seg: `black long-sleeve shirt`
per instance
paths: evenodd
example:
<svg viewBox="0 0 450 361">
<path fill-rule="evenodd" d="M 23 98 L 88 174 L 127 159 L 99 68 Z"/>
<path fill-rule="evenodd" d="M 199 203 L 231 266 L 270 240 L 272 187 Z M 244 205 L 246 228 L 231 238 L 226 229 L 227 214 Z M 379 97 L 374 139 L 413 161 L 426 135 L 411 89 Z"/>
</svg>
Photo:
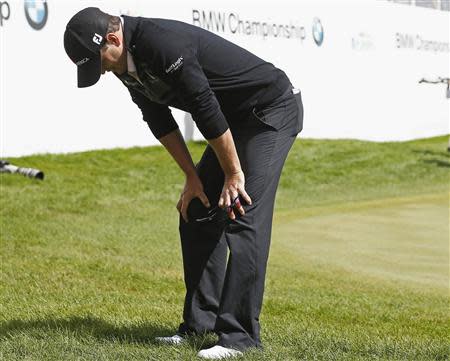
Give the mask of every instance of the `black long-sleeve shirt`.
<svg viewBox="0 0 450 361">
<path fill-rule="evenodd" d="M 128 88 L 132 98 L 142 111 L 143 117 L 157 139 L 178 128 L 168 106 L 190 112 L 200 131 L 206 139 L 213 139 L 223 134 L 231 124 L 236 124 L 241 116 L 255 107 L 267 104 L 285 92 L 291 83 L 284 72 L 246 50 L 208 31 L 189 24 L 173 20 L 123 16 L 125 46 L 132 55 L 140 82 L 127 74 L 118 76 Z"/>
</svg>

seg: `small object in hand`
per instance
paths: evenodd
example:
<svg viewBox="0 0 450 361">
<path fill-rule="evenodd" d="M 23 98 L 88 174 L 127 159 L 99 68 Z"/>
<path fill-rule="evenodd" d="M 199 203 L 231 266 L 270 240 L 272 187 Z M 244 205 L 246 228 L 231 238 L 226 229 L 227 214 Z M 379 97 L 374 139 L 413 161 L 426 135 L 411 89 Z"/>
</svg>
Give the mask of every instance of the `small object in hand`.
<svg viewBox="0 0 450 361">
<path fill-rule="evenodd" d="M 240 207 L 240 203 L 239 196 L 237 196 L 232 202 L 230 206 L 226 208 L 227 212 L 227 213 L 231 213 L 235 207 Z"/>
<path fill-rule="evenodd" d="M 203 223 L 212 221 L 219 217 L 223 217 L 225 213 L 224 210 L 217 206 L 209 209 L 205 207 L 202 203 L 199 198 L 194 198 L 189 205 L 188 210 L 188 216 L 189 220 L 192 220 L 197 223 Z M 239 197 L 236 197 L 230 206 L 226 208 L 226 212 L 229 214 L 233 208 L 240 205 Z"/>
<path fill-rule="evenodd" d="M 21 174 L 28 177 L 43 180 L 44 178 L 44 173 L 38 169 L 30 168 L 19 167 L 15 166 L 4 160 L 0 160 L 0 173 L 16 173 Z"/>
<path fill-rule="evenodd" d="M 216 216 L 219 207 L 207 208 L 205 207 L 199 198 L 193 198 L 189 204 L 187 211 L 188 219 L 195 222 L 205 222 L 213 220 Z"/>
</svg>

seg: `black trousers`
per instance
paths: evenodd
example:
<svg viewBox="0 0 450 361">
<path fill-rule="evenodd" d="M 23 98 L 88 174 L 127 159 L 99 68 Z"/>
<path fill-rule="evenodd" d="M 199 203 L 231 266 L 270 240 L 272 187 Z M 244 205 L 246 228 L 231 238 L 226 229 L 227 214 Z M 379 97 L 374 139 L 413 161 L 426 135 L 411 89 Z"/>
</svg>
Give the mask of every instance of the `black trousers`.
<svg viewBox="0 0 450 361">
<path fill-rule="evenodd" d="M 232 221 L 225 217 L 217 217 L 210 222 L 198 223 L 191 220 L 187 223 L 180 217 L 180 232 L 186 289 L 183 317 L 183 322 L 178 329 L 181 334 L 197 334 L 212 331 L 219 336 L 218 345 L 244 350 L 248 347 L 261 347 L 259 315 L 261 311 L 267 262 L 270 244 L 274 203 L 280 176 L 286 157 L 301 127 L 300 123 L 303 113 L 300 96 L 295 97 L 290 90 L 264 109 L 256 109 L 236 126 L 230 126 L 246 181 L 246 190 L 253 202 L 251 206 L 242 201 L 246 214 Z M 206 194 L 212 205 L 217 204 L 223 186 L 224 174 L 212 148 L 208 145 L 197 167 Z"/>
</svg>

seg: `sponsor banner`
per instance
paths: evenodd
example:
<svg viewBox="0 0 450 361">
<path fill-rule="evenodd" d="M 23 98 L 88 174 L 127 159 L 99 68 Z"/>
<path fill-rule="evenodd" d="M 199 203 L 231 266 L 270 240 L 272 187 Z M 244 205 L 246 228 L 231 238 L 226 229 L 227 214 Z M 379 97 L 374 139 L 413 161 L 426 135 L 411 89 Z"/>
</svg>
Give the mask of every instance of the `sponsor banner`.
<svg viewBox="0 0 450 361">
<path fill-rule="evenodd" d="M 419 84 L 420 78 L 449 78 L 449 12 L 417 6 L 404 6 L 391 1 L 365 0 L 322 1 L 306 0 L 299 2 L 284 0 L 273 2 L 260 0 L 236 1 L 176 0 L 156 6 L 151 2 L 136 0 L 66 0 L 0 0 L 0 136 L 2 157 L 45 152 L 67 152 L 103 148 L 158 144 L 141 118 L 140 110 L 132 102 L 128 92 L 113 75 L 107 74 L 93 87 L 82 89 L 76 88 L 76 67 L 66 56 L 63 45 L 63 33 L 67 22 L 76 12 L 87 6 L 97 6 L 108 13 L 176 19 L 207 29 L 247 49 L 284 70 L 295 86 L 301 89 L 305 108 L 304 130 L 300 136 L 319 138 L 353 138 L 375 140 L 401 140 L 448 133 L 449 105 L 444 84 Z M 189 115 L 176 109 L 171 109 L 185 137 L 202 138 Z M 177 70 L 184 63 L 182 56 L 164 70 L 169 73 Z"/>
<path fill-rule="evenodd" d="M 410 34 L 398 32 L 395 34 L 396 38 L 396 44 L 398 49 L 411 49 L 421 51 L 426 51 L 448 53 L 450 52 L 449 42 L 436 40 L 424 39 L 421 35 L 417 34 Z"/>
<path fill-rule="evenodd" d="M 270 22 L 266 19 L 262 20 L 255 18 L 247 18 L 236 12 L 222 12 L 213 10 L 197 9 L 192 9 L 192 24 L 203 28 L 207 30 L 219 33 L 242 34 L 247 36 L 260 37 L 264 39 L 273 38 L 297 39 L 303 41 L 306 37 L 304 25 L 295 24 L 292 20 L 287 23 L 280 23 Z"/>
</svg>

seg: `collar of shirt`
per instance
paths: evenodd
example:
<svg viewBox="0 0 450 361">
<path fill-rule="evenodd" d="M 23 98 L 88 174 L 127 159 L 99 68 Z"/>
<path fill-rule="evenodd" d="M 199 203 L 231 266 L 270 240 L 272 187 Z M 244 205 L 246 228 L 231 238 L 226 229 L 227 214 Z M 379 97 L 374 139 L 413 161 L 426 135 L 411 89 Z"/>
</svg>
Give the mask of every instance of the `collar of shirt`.
<svg viewBox="0 0 450 361">
<path fill-rule="evenodd" d="M 132 56 L 129 50 L 127 48 L 127 72 L 137 80 L 140 82 L 140 80 L 138 77 L 136 67 Z M 122 29 L 124 29 L 124 21 L 125 21 L 123 17 L 120 17 L 122 24 Z"/>
<path fill-rule="evenodd" d="M 127 48 L 127 70 L 129 74 L 137 74 L 136 69 L 136 67 L 133 59 L 131 53 L 130 53 Z"/>
</svg>

